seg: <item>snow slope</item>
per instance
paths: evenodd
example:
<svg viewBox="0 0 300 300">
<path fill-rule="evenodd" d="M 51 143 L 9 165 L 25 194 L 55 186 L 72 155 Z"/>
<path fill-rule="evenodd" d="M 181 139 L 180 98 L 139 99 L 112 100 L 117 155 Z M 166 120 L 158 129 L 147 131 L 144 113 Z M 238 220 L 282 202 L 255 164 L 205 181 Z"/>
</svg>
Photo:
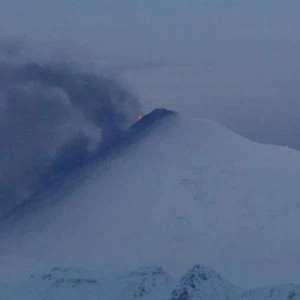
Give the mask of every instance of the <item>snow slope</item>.
<svg viewBox="0 0 300 300">
<path fill-rule="evenodd" d="M 206 300 L 210 299 L 219 300 L 266 300 L 270 299 L 277 300 L 295 300 L 300 299 L 300 285 L 292 284 L 273 286 L 247 290 L 237 287 L 230 282 L 222 278 L 218 273 L 207 267 L 199 265 L 195 265 L 192 269 L 187 272 L 181 279 L 174 290 L 172 292 L 170 300 Z"/>
<path fill-rule="evenodd" d="M 207 267 L 199 265 L 195 265 L 177 282 L 161 268 L 155 266 L 151 267 L 142 268 L 130 273 L 116 274 L 108 276 L 95 271 L 90 271 L 79 269 L 53 268 L 48 272 L 37 275 L 31 275 L 31 278 L 15 284 L 0 286 L 0 299 L 11 300 L 49 300 L 51 299 L 60 300 L 70 299 L 77 300 L 87 299 L 86 300 L 98 299 L 115 300 L 119 299 L 128 300 L 140 299 L 149 300 L 229 300 L 227 299 L 235 300 L 300 300 L 300 285 L 290 284 L 248 290 L 240 288 L 228 281 L 222 278 L 219 274 Z"/>
<path fill-rule="evenodd" d="M 77 300 L 88 299 L 86 300 L 99 299 L 115 300 L 120 299 L 129 300 L 138 298 L 147 300 L 162 299 L 166 299 L 170 295 L 170 291 L 175 287 L 175 281 L 159 267 L 150 267 L 142 269 L 126 274 L 107 276 L 95 271 L 90 271 L 79 269 L 68 269 L 55 267 L 49 271 L 40 275 L 31 275 L 31 278 L 14 284 L 0 286 L 0 299 L 11 300 L 49 300 L 51 299 L 60 300 L 72 299 Z"/>
<path fill-rule="evenodd" d="M 288 148 L 254 143 L 234 133 L 217 123 L 204 119 L 193 119 L 177 115 L 171 115 L 160 119 L 145 132 L 135 128 L 138 137 L 130 139 L 108 156 L 86 169 L 77 171 L 58 186 L 46 191 L 31 202 L 17 210 L 1 223 L 0 246 L 0 278 L 14 277 L 22 271 L 31 271 L 41 266 L 50 267 L 54 265 L 96 268 L 106 271 L 122 271 L 146 265 L 160 265 L 177 277 L 195 263 L 200 262 L 219 270 L 232 281 L 243 286 L 255 286 L 299 281 L 300 269 L 300 239 L 299 235 L 300 189 L 300 153 Z M 22 268 L 15 272 L 16 266 L 21 264 Z"/>
</svg>

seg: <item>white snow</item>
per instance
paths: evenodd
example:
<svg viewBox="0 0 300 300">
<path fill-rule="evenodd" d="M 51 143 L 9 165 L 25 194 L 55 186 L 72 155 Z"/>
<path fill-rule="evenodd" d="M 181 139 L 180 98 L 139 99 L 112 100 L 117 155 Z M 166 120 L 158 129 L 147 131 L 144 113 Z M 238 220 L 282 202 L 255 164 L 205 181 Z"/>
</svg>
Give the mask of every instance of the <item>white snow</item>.
<svg viewBox="0 0 300 300">
<path fill-rule="evenodd" d="M 219 300 L 266 300 L 270 299 L 277 300 L 295 300 L 300 299 L 300 285 L 292 284 L 280 285 L 247 290 L 236 286 L 221 277 L 218 273 L 207 267 L 200 265 L 195 265 L 192 269 L 187 272 L 181 279 L 174 290 L 172 292 L 172 296 L 168 299 L 173 300 L 206 300 L 210 299 Z"/>
<path fill-rule="evenodd" d="M 101 299 L 113 300 L 122 299 L 126 300 L 139 299 L 151 300 L 162 299 L 166 299 L 170 295 L 170 291 L 175 287 L 175 281 L 159 267 L 150 267 L 142 269 L 126 274 L 122 274 L 106 276 L 96 271 L 91 271 L 79 269 L 68 269 L 56 267 L 47 272 L 40 275 L 31 275 L 31 278 L 14 284 L 0 286 L 0 299 L 11 300 L 48 300 L 52 299 L 59 300 L 72 299 L 77 300 L 88 299 L 86 300 Z"/>
<path fill-rule="evenodd" d="M 228 281 L 222 278 L 218 273 L 207 267 L 200 265 L 195 265 L 178 281 L 175 280 L 162 269 L 156 266 L 141 268 L 133 272 L 120 274 L 105 275 L 98 271 L 94 271 L 72 268 L 60 268 L 56 267 L 37 275 L 31 275 L 30 278 L 17 283 L 12 284 L 0 285 L 0 299 L 11 300 L 49 300 L 53 299 L 58 300 L 63 300 L 67 299 L 80 300 L 84 299 L 89 300 L 97 299 L 114 300 L 132 300 L 136 299 L 153 300 L 229 300 L 265 300 L 269 299 L 276 300 L 300 300 L 300 285 L 290 284 L 266 287 L 248 290 L 240 288 Z"/>
<path fill-rule="evenodd" d="M 142 139 L 89 169 L 75 173 L 61 185 L 42 194 L 36 203 L 24 207 L 25 213 L 15 213 L 1 224 L 0 247 L 0 280 L 7 280 L 9 272 L 22 261 L 22 271 L 36 269 L 41 265 L 50 267 L 54 265 L 96 268 L 104 271 L 125 271 L 145 265 L 161 265 L 174 276 L 178 276 L 194 264 L 199 262 L 219 270 L 225 277 L 242 286 L 248 287 L 300 281 L 300 239 L 299 235 L 300 191 L 300 153 L 288 148 L 254 143 L 209 120 L 178 116 L 163 120 Z M 18 276 L 17 272 L 11 272 L 11 277 Z"/>
<path fill-rule="evenodd" d="M 188 300 L 199 299 L 212 299 L 216 300 L 229 299 L 237 299 L 240 294 L 240 289 L 239 289 L 231 283 L 223 279 L 220 275 L 216 273 L 212 270 L 207 267 L 199 265 L 196 265 L 184 275 L 177 286 L 172 292 L 171 300 L 180 300 L 184 299 Z"/>
</svg>

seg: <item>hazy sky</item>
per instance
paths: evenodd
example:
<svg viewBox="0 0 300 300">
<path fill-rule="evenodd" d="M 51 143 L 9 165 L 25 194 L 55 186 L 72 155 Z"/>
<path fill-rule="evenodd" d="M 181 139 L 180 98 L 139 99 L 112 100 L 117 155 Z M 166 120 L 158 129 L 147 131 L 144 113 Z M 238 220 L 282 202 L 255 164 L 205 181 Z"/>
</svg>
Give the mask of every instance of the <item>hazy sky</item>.
<svg viewBox="0 0 300 300">
<path fill-rule="evenodd" d="M 300 123 L 298 115 L 300 107 L 298 80 L 300 73 L 300 38 L 299 34 L 300 22 L 300 1 L 261 0 L 221 1 L 139 1 L 129 0 L 85 1 L 57 0 L 50 1 L 32 0 L 23 1 L 9 0 L 0 0 L 0 37 L 21 39 L 33 51 L 27 51 L 27 55 L 32 56 L 40 55 L 77 60 L 94 68 L 109 67 L 126 77 L 134 90 L 139 95 L 146 110 L 159 106 L 166 106 L 195 115 L 201 115 L 211 117 L 252 138 L 261 141 L 285 144 L 300 148 L 300 137 L 298 130 Z"/>
</svg>

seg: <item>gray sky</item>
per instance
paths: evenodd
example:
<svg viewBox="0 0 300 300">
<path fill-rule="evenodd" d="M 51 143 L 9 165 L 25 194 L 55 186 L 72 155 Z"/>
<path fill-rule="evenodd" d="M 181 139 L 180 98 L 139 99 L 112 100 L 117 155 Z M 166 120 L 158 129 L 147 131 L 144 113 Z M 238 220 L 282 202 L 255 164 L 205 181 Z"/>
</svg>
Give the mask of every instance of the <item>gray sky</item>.
<svg viewBox="0 0 300 300">
<path fill-rule="evenodd" d="M 129 0 L 85 1 L 57 0 L 50 1 L 32 0 L 23 1 L 9 0 L 1 0 L 0 19 L 0 36 L 21 39 L 31 50 L 25 55 L 63 58 L 79 61 L 94 68 L 111 67 L 127 78 L 133 89 L 139 95 L 146 110 L 159 106 L 167 106 L 190 114 L 207 116 L 222 122 L 236 131 L 259 141 L 285 144 L 300 148 L 298 112 L 300 108 L 298 80 L 300 73 L 300 39 L 299 35 L 300 21 L 300 1 L 267 0 L 239 1 L 139 1 Z"/>
</svg>

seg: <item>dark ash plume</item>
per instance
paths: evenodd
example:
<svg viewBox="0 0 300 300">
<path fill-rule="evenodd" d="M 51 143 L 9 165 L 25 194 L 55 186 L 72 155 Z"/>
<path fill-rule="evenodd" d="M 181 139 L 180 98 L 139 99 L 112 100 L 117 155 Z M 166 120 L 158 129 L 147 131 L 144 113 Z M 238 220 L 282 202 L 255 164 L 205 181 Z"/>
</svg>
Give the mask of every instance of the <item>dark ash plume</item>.
<svg viewBox="0 0 300 300">
<path fill-rule="evenodd" d="M 0 61 L 0 204 L 0 217 L 27 198 L 47 183 L 45 178 L 54 177 L 59 173 L 68 171 L 78 164 L 104 143 L 108 143 L 129 127 L 136 119 L 137 114 L 140 110 L 140 106 L 135 96 L 113 78 L 92 73 L 81 72 L 73 65 L 50 63 L 27 62 L 21 63 L 2 54 L 18 54 L 18 47 L 4 47 L 2 42 L 0 46 L 0 56 L 4 57 Z"/>
</svg>

